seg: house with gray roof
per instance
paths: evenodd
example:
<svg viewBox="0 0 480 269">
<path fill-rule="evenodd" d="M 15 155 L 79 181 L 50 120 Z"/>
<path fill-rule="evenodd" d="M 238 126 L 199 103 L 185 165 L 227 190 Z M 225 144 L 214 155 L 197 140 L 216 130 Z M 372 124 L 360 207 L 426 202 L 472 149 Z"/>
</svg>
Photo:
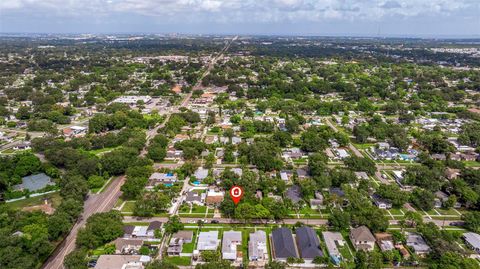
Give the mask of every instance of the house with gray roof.
<svg viewBox="0 0 480 269">
<path fill-rule="evenodd" d="M 463 237 L 465 241 L 468 246 L 479 254 L 480 254 L 480 234 L 474 233 L 472 232 L 468 232 L 463 234 Z"/>
<path fill-rule="evenodd" d="M 286 195 L 293 203 L 297 203 L 301 201 L 302 199 L 301 189 L 300 186 L 296 185 L 293 185 L 287 189 Z"/>
<path fill-rule="evenodd" d="M 357 251 L 361 250 L 368 251 L 372 251 L 374 248 L 376 239 L 375 238 L 369 229 L 365 226 L 361 226 L 357 228 L 352 228 L 350 232 L 350 239 L 353 245 Z"/>
<path fill-rule="evenodd" d="M 237 246 L 241 245 L 242 240 L 242 236 L 241 232 L 237 231 L 226 231 L 223 233 L 222 248 L 222 259 L 234 261 L 237 259 Z"/>
<path fill-rule="evenodd" d="M 20 191 L 27 190 L 31 192 L 34 192 L 42 189 L 50 185 L 55 185 L 55 183 L 51 181 L 51 178 L 44 173 L 40 173 L 38 174 L 27 176 L 22 178 L 22 183 L 14 186 L 14 189 Z"/>
<path fill-rule="evenodd" d="M 323 253 L 320 248 L 320 242 L 316 233 L 312 228 L 307 226 L 303 226 L 296 229 L 296 240 L 300 255 L 304 260 L 312 260 L 318 256 L 323 256 Z"/>
<path fill-rule="evenodd" d="M 324 240 L 326 244 L 327 250 L 329 254 L 330 259 L 337 265 L 339 265 L 342 258 L 340 251 L 338 247 L 340 246 L 340 247 L 344 246 L 346 242 L 340 232 L 331 232 L 327 231 L 322 233 Z"/>
<path fill-rule="evenodd" d="M 281 261 L 286 261 L 287 258 L 292 257 L 297 258 L 299 257 L 298 253 L 293 237 L 293 235 L 290 229 L 283 227 L 272 231 L 271 235 L 273 254 L 274 259 Z"/>
<path fill-rule="evenodd" d="M 414 249 L 415 254 L 422 256 L 427 254 L 429 253 L 431 249 L 430 248 L 426 242 L 420 234 L 414 233 L 409 232 L 407 235 L 407 240 L 406 245 Z"/>
<path fill-rule="evenodd" d="M 202 180 L 208 177 L 208 173 L 209 171 L 210 170 L 206 169 L 200 167 L 195 171 L 194 176 L 195 178 L 199 180 Z"/>
<path fill-rule="evenodd" d="M 207 232 L 200 232 L 198 236 L 197 243 L 197 250 L 201 251 L 208 250 L 216 250 L 218 246 L 220 241 L 218 238 L 219 232 L 217 231 L 209 231 Z"/>
<path fill-rule="evenodd" d="M 199 193 L 195 191 L 188 191 L 186 195 L 185 202 L 188 204 L 195 204 L 201 206 L 205 204 L 206 193 Z"/>
<path fill-rule="evenodd" d="M 266 235 L 265 231 L 259 230 L 253 233 L 250 233 L 250 240 L 248 244 L 248 248 L 249 258 L 250 261 L 268 261 L 268 255 L 267 242 Z"/>
</svg>

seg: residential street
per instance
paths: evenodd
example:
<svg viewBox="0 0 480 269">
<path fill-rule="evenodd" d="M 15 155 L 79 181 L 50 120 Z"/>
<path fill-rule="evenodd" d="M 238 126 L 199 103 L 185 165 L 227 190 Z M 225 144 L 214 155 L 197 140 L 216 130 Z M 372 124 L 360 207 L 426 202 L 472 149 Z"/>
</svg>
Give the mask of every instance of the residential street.
<svg viewBox="0 0 480 269">
<path fill-rule="evenodd" d="M 60 245 L 56 249 L 47 261 L 43 264 L 42 268 L 47 269 L 57 269 L 64 268 L 63 263 L 65 256 L 74 250 L 76 237 L 79 229 L 85 225 L 87 218 L 96 213 L 105 212 L 111 210 L 114 206 L 121 194 L 120 189 L 125 180 L 125 176 L 117 177 L 101 194 L 90 194 L 84 204 L 84 211 L 79 221 L 75 224 L 70 233 Z"/>
</svg>

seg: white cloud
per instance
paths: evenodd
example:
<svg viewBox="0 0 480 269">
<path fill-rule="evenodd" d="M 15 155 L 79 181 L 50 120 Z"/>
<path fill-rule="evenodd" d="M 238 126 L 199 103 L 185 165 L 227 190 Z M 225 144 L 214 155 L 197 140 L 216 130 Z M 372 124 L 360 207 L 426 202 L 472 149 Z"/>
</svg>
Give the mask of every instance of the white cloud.
<svg viewBox="0 0 480 269">
<path fill-rule="evenodd" d="M 100 16 L 114 15 L 118 13 L 153 17 L 159 20 L 171 22 L 176 20 L 189 21 L 247 22 L 309 21 L 348 20 L 369 20 L 373 21 L 395 16 L 405 17 L 424 16 L 446 16 L 468 10 L 480 9 L 477 0 L 364 0 L 360 1 L 350 0 L 243 0 L 0 0 L 0 13 L 7 14 L 13 12 L 27 15 L 67 17 Z"/>
</svg>

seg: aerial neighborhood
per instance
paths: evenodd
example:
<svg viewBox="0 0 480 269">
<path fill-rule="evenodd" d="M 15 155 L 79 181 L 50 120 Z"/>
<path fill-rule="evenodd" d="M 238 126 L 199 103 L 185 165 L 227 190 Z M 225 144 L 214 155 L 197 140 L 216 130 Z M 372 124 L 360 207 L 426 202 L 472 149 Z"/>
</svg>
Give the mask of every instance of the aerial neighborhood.
<svg viewBox="0 0 480 269">
<path fill-rule="evenodd" d="M 182 268 L 445 268 L 480 268 L 480 61 L 478 44 L 459 40 L 373 39 L 213 35 L 119 35 L 79 35 L 23 37 L 1 36 L 0 62 L 0 268 L 133 269 Z M 231 190 L 238 186 L 242 195 L 235 201 Z"/>
</svg>

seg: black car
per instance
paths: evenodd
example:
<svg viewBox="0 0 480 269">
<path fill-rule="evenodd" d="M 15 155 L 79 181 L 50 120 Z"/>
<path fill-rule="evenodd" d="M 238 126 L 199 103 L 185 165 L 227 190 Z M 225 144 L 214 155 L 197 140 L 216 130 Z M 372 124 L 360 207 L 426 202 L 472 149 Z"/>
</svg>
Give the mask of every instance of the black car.
<svg viewBox="0 0 480 269">
<path fill-rule="evenodd" d="M 217 224 L 220 222 L 217 220 L 212 220 L 211 223 L 213 224 Z"/>
<path fill-rule="evenodd" d="M 462 221 L 457 221 L 456 222 L 452 222 L 451 221 L 450 226 L 464 226 L 465 223 Z"/>
</svg>

